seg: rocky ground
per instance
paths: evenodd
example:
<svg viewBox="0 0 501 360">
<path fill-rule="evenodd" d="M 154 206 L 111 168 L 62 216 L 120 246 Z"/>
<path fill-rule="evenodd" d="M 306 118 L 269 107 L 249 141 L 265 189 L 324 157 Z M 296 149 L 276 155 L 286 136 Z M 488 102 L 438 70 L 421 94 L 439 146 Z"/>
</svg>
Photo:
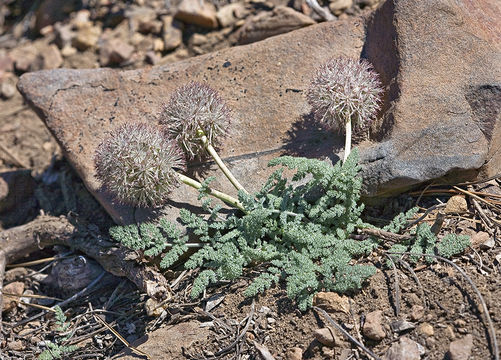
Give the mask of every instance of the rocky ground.
<svg viewBox="0 0 501 360">
<path fill-rule="evenodd" d="M 494 359 L 492 335 L 482 302 L 468 281 L 450 264 L 439 262 L 412 268 L 404 260 L 393 269 L 385 267 L 386 257 L 375 252 L 371 257 L 379 270 L 364 290 L 349 297 L 328 293 L 320 293 L 315 302 L 329 314 L 311 310 L 302 314 L 278 287 L 254 300 L 244 299 L 240 291 L 254 275 L 252 269 L 238 283 L 222 283 L 210 289 L 202 301 L 193 302 L 188 295 L 194 273 L 174 269 L 165 275 L 172 291 L 165 303 L 158 304 L 139 291 L 133 283 L 104 272 L 96 262 L 59 246 L 33 252 L 8 269 L 3 280 L 4 305 L 0 341 L 0 359 L 36 359 L 52 340 L 79 347 L 69 358 L 137 358 L 145 353 L 155 359 L 341 359 L 370 358 L 354 341 L 361 343 L 382 359 Z M 64 158 L 60 147 L 45 125 L 24 101 L 16 86 L 19 75 L 45 69 L 68 68 L 79 69 L 106 67 L 133 69 L 166 64 L 242 44 L 247 44 L 327 20 L 340 21 L 359 15 L 367 15 L 379 5 L 377 0 L 334 0 L 319 9 L 305 1 L 260 0 L 207 2 L 196 0 L 169 1 L 45 0 L 36 2 L 7 0 L 0 4 L 0 228 L 4 232 L 28 224 L 42 214 L 67 218 L 78 224 L 80 236 L 102 239 L 113 221 L 88 191 L 80 178 Z M 449 232 L 471 235 L 472 246 L 465 255 L 455 261 L 471 278 L 482 295 L 497 334 L 501 337 L 501 297 L 499 225 L 501 191 L 498 177 L 482 183 L 419 188 L 389 200 L 365 213 L 369 220 L 383 223 L 393 215 L 415 204 L 421 205 L 421 215 L 431 206 L 440 205 L 427 213 L 425 221 L 436 224 L 442 219 L 441 234 Z M 44 308 L 78 293 L 66 312 L 70 327 L 63 342 L 55 328 L 54 318 Z M 343 336 L 330 321 L 337 323 L 351 335 L 351 339 Z M 119 340 L 119 335 L 125 338 L 130 347 Z"/>
</svg>

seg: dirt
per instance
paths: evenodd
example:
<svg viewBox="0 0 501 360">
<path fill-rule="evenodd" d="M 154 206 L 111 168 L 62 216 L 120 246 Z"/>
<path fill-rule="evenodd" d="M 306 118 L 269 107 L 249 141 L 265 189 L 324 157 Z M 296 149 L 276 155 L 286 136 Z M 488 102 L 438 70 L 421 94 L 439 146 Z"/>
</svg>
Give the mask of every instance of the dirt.
<svg viewBox="0 0 501 360">
<path fill-rule="evenodd" d="M 188 295 L 193 274 L 187 274 L 175 289 L 172 300 L 165 308 L 163 317 L 148 316 L 144 306 L 147 298 L 136 290 L 130 282 L 107 275 L 109 279 L 79 298 L 66 314 L 74 330 L 69 339 L 80 348 L 70 358 L 104 359 L 118 353 L 125 347 L 111 332 L 93 317 L 94 309 L 106 309 L 99 316 L 130 342 L 160 327 L 194 319 L 204 322 L 214 321 L 208 340 L 190 347 L 178 358 L 259 359 L 254 341 L 264 345 L 276 359 L 294 359 L 290 354 L 291 348 L 300 347 L 303 359 L 364 359 L 368 356 L 337 332 L 341 344 L 332 348 L 323 345 L 313 337 L 313 331 L 330 325 L 323 316 L 311 309 L 303 313 L 286 296 L 283 287 L 275 287 L 255 299 L 252 321 L 244 332 L 252 306 L 252 299 L 245 299 L 241 293 L 253 274 L 252 268 L 241 281 L 210 287 L 204 299 L 216 294 L 224 294 L 224 300 L 210 312 L 212 318 L 200 311 L 207 302 L 191 300 Z M 386 259 L 380 251 L 370 256 L 378 270 L 362 291 L 349 295 L 350 311 L 331 313 L 331 318 L 380 357 L 404 335 L 424 346 L 425 352 L 421 359 L 444 359 L 452 341 L 473 335 L 472 359 L 491 359 L 493 355 L 488 325 L 478 297 L 468 282 L 450 265 L 443 262 L 408 267 L 398 263 L 398 271 L 385 267 Z M 90 195 L 65 160 L 55 140 L 37 116 L 24 102 L 17 91 L 12 98 L 0 100 L 0 178 L 11 172 L 21 176 L 9 186 L 15 194 L 15 201 L 8 206 L 0 209 L 0 230 L 24 224 L 32 220 L 41 212 L 54 215 L 72 214 L 104 235 L 112 223 L 104 211 Z M 3 313 L 4 341 L 0 341 L 0 359 L 36 359 L 43 348 L 43 341 L 54 340 L 54 323 L 50 315 L 30 320 L 41 309 L 18 303 L 14 309 Z M 469 276 L 484 298 L 498 336 L 501 339 L 501 287 L 500 244 L 496 236 L 493 247 L 474 246 L 454 261 Z M 209 31 L 188 25 L 183 34 L 184 42 L 180 49 L 160 54 L 166 62 L 236 44 L 233 32 L 224 29 Z M 64 296 L 46 280 L 51 259 L 39 264 L 14 267 L 3 286 L 18 280 L 24 283 L 24 295 Z M 468 210 L 463 214 L 448 214 L 441 231 L 472 235 L 480 231 L 499 234 L 495 221 L 490 228 L 486 225 L 472 199 L 468 197 Z M 414 193 L 409 193 L 393 199 L 384 199 L 383 204 L 368 210 L 365 214 L 370 221 L 383 221 L 419 200 L 419 189 Z M 7 49 L 40 40 L 27 31 L 16 37 L 9 37 L 28 13 L 6 16 L 4 34 L 0 33 L 0 40 Z M 380 341 L 369 340 L 361 333 L 367 313 L 382 310 L 385 338 Z M 98 55 L 94 49 L 65 57 L 62 67 L 89 68 L 99 66 Z M 42 250 L 26 257 L 26 261 L 42 259 L 69 251 L 55 248 Z M 421 212 L 440 201 L 446 202 L 451 194 L 431 193 L 432 197 L 423 199 Z M 207 35 L 208 41 L 195 49 L 190 44 L 191 35 L 197 32 Z M 413 328 L 400 332 L 392 331 L 391 323 L 403 319 L 412 323 Z M 493 206 L 480 202 L 488 216 L 499 219 L 499 204 Z M 499 182 L 491 181 L 488 190 L 477 185 L 477 190 L 501 195 Z M 122 69 L 146 66 L 145 60 L 121 64 Z M 238 334 L 243 334 L 241 339 L 225 353 L 217 355 L 220 350 L 235 342 Z M 411 316 L 417 305 L 423 307 L 422 317 Z M 434 224 L 438 212 L 431 212 L 426 220 Z M 169 275 L 173 280 L 183 273 L 170 271 Z M 46 299 L 37 303 L 52 306 L 53 301 Z M 8 71 L 8 76 L 17 77 L 21 72 Z M 1 9 L 10 4 L 11 11 L 19 9 L 8 1 Z M 102 19 L 112 15 L 110 11 L 99 15 Z M 74 11 L 66 14 L 67 20 L 75 15 Z M 31 301 L 28 296 L 23 301 Z"/>
</svg>

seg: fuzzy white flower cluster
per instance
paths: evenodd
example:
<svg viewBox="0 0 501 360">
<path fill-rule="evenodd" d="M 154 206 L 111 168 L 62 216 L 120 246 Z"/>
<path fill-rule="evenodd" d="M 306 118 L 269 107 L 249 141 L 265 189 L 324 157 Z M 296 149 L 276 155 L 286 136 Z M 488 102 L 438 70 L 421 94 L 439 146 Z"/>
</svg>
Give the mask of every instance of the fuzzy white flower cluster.
<svg viewBox="0 0 501 360">
<path fill-rule="evenodd" d="M 319 68 L 307 92 L 307 99 L 313 110 L 316 120 L 335 130 L 344 130 L 346 123 L 351 121 L 354 128 L 358 128 L 374 119 L 380 107 L 382 90 L 378 76 L 370 63 L 365 60 L 360 61 L 343 57 L 331 59 Z"/>
</svg>

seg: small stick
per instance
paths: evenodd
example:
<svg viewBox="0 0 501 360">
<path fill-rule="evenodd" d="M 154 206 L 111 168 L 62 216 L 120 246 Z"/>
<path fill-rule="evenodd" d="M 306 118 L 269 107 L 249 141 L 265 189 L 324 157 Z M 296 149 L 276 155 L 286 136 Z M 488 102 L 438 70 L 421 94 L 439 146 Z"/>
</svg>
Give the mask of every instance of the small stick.
<svg viewBox="0 0 501 360">
<path fill-rule="evenodd" d="M 394 275 L 395 301 L 395 316 L 399 318 L 400 310 L 400 292 L 398 274 L 397 269 L 393 260 L 388 254 L 384 255 L 388 258 L 392 265 Z"/>
<path fill-rule="evenodd" d="M 259 353 L 263 360 L 275 360 L 275 359 L 270 352 L 266 346 L 258 343 L 259 342 L 253 341 L 253 344 Z"/>
<path fill-rule="evenodd" d="M 13 161 L 16 166 L 23 168 L 29 168 L 29 166 L 27 165 L 10 151 L 10 150 L 1 143 L 0 144 L 0 150 L 4 151 Z"/>
<path fill-rule="evenodd" d="M 412 239 L 412 236 L 408 235 L 405 235 L 397 234 L 382 230 L 378 229 L 364 228 L 359 230 L 361 234 L 373 236 L 377 237 L 385 241 L 387 241 L 391 243 L 398 243 L 404 241 L 406 241 Z"/>
<path fill-rule="evenodd" d="M 316 306 L 313 306 L 313 309 L 320 313 L 326 318 L 328 322 L 338 330 L 353 343 L 359 347 L 367 354 L 377 360 L 381 360 L 381 358 L 379 357 L 374 353 L 366 347 L 351 335 L 331 318 L 327 312 L 320 308 Z"/>
</svg>

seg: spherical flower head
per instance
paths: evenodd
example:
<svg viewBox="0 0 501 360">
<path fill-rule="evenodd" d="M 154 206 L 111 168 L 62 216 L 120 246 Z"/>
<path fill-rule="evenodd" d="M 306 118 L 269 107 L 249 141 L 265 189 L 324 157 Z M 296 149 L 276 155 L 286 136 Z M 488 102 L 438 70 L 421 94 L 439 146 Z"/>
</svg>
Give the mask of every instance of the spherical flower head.
<svg viewBox="0 0 501 360">
<path fill-rule="evenodd" d="M 171 140 L 157 127 L 142 123 L 130 123 L 119 127 L 111 132 L 109 136 L 98 147 L 94 158 L 97 178 L 101 181 L 105 188 L 113 194 L 119 202 L 140 207 L 155 207 L 164 204 L 172 188 L 178 185 L 178 177 L 174 169 L 185 169 L 184 156 L 175 141 Z"/>
<path fill-rule="evenodd" d="M 346 122 L 351 121 L 354 128 L 359 128 L 369 124 L 375 117 L 380 107 L 382 90 L 378 75 L 368 61 L 364 60 L 360 61 L 343 57 L 331 59 L 319 68 L 313 80 L 307 93 L 307 99 L 312 108 L 316 119 L 330 128 L 343 131 Z"/>
<path fill-rule="evenodd" d="M 190 159 L 201 155 L 205 152 L 205 148 L 200 139 L 200 131 L 201 129 L 207 138 L 209 144 L 213 146 L 217 146 L 225 135 L 229 126 L 230 120 L 230 112 L 224 101 L 220 96 L 217 91 L 206 84 L 195 82 L 191 82 L 176 89 L 172 95 L 160 119 L 160 124 L 166 126 L 169 133 L 175 139 L 185 152 Z"/>
</svg>

